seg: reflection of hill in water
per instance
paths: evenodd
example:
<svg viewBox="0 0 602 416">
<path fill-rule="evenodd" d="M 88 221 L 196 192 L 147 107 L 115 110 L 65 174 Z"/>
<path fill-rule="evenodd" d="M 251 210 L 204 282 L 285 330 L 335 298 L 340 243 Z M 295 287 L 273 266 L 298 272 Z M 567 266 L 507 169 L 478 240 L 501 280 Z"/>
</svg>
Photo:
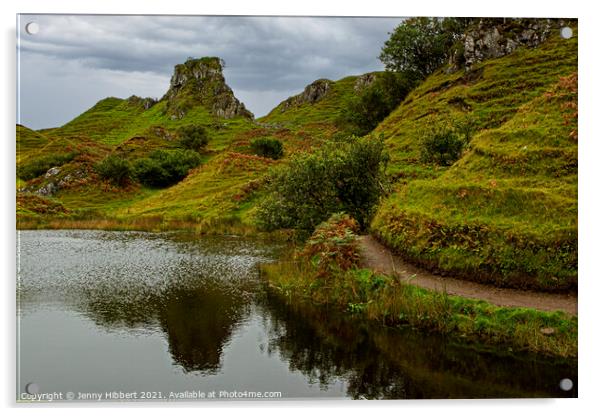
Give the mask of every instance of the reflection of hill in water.
<svg viewBox="0 0 602 416">
<path fill-rule="evenodd" d="M 228 342 L 234 329 L 248 311 L 251 298 L 257 284 L 257 262 L 269 254 L 270 247 L 263 247 L 259 241 L 222 238 L 218 239 L 178 234 L 164 235 L 142 233 L 76 232 L 48 232 L 52 245 L 48 250 L 54 257 L 54 261 L 46 261 L 48 268 L 37 270 L 35 262 L 24 266 L 31 268 L 22 289 L 22 299 L 41 297 L 69 305 L 84 314 L 100 327 L 110 331 L 127 330 L 131 333 L 155 332 L 159 330 L 165 333 L 173 360 L 186 371 L 215 372 L 219 369 L 223 345 Z"/>
<path fill-rule="evenodd" d="M 166 301 L 165 307 L 160 310 L 159 319 L 168 339 L 171 353 L 174 360 L 187 371 L 196 371 L 215 372 L 220 368 L 222 349 L 230 338 L 233 330 L 247 309 L 247 302 L 239 292 L 227 292 L 218 286 L 209 286 L 196 289 L 192 291 L 182 290 L 170 294 Z"/>
<path fill-rule="evenodd" d="M 154 331 L 159 327 L 166 335 L 173 360 L 187 372 L 196 371 L 215 373 L 220 367 L 222 348 L 229 340 L 234 329 L 247 312 L 250 300 L 243 288 L 232 288 L 226 283 L 207 279 L 195 287 L 169 288 L 163 293 L 148 297 L 138 296 L 136 301 L 121 294 L 111 294 L 104 292 L 101 296 L 88 299 L 86 314 L 98 325 L 113 330 L 127 327 L 142 331 L 147 330 Z"/>
<path fill-rule="evenodd" d="M 438 336 L 426 336 L 410 330 L 389 329 L 367 324 L 358 320 L 350 321 L 326 309 L 306 306 L 287 306 L 269 294 L 262 304 L 271 318 L 270 351 L 279 353 L 289 364 L 291 368 L 325 385 L 340 376 L 348 381 L 348 395 L 354 398 L 391 399 L 516 397 L 573 397 L 578 389 L 564 393 L 558 387 L 559 380 L 566 377 L 577 380 L 576 364 L 551 360 L 526 354 L 516 356 L 476 350 L 454 345 Z"/>
</svg>

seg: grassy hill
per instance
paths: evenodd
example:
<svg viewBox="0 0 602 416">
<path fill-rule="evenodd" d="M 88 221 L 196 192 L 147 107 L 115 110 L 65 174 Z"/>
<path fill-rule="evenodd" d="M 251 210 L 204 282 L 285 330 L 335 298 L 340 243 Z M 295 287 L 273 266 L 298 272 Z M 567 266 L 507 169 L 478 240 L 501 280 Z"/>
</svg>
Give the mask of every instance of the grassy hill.
<svg viewBox="0 0 602 416">
<path fill-rule="evenodd" d="M 34 191 L 74 171 L 85 171 L 86 179 L 75 185 L 63 187 L 50 197 L 51 203 L 59 203 L 66 211 L 52 210 L 51 217 L 61 216 L 67 219 L 90 219 L 92 227 L 95 218 L 116 220 L 123 225 L 133 221 L 150 224 L 189 222 L 203 228 L 221 223 L 234 223 L 244 226 L 252 226 L 251 215 L 265 176 L 272 165 L 285 162 L 293 154 L 309 151 L 339 131 L 336 121 L 344 99 L 354 93 L 358 77 L 351 76 L 335 82 L 328 81 L 328 91 L 313 102 L 300 100 L 287 108 L 282 102 L 267 116 L 255 122 L 241 104 L 240 114 L 226 119 L 214 106 L 224 102 L 232 108 L 239 109 L 219 70 L 220 62 L 213 57 L 176 65 L 169 90 L 159 102 L 134 96 L 127 99 L 108 97 L 63 126 L 38 133 L 20 126 L 27 135 L 29 146 L 24 154 L 35 152 L 48 156 L 48 147 L 44 141 L 55 143 L 53 153 L 66 154 L 69 143 L 92 143 L 103 150 L 87 156 L 85 170 L 78 159 L 54 160 L 62 170 L 57 177 L 46 178 L 42 175 L 32 180 L 18 182 Z M 95 175 L 94 166 L 109 154 L 117 154 L 131 161 L 147 156 L 156 149 L 173 150 L 178 148 L 178 128 L 192 124 L 204 127 L 211 138 L 202 156 L 203 166 L 191 171 L 186 179 L 167 189 L 153 189 L 135 184 L 125 187 L 115 187 Z M 252 141 L 259 138 L 272 138 L 281 141 L 284 147 L 284 159 L 280 161 L 255 156 L 250 146 Z M 41 197 L 21 199 L 20 217 L 22 226 L 48 226 L 46 215 L 39 209 L 27 210 L 27 204 L 38 204 Z M 203 83 L 194 77 L 199 73 L 210 78 Z M 201 62 L 202 68 L 193 67 Z"/>
<path fill-rule="evenodd" d="M 392 158 L 388 173 L 397 180 L 393 192 L 380 207 L 372 226 L 373 232 L 384 242 L 410 260 L 442 273 L 507 286 L 553 290 L 575 288 L 577 281 L 577 35 L 568 40 L 553 35 L 550 40 L 535 49 L 521 49 L 503 58 L 488 60 L 474 66 L 471 71 L 446 74 L 443 70 L 431 76 L 414 91 L 374 132 L 385 136 Z M 449 168 L 420 162 L 421 138 L 428 125 L 450 119 L 471 119 L 475 133 L 467 149 L 459 160 Z"/>
<path fill-rule="evenodd" d="M 372 133 L 383 136 L 391 155 L 387 171 L 393 183 L 392 192 L 381 202 L 370 230 L 389 246 L 411 261 L 441 273 L 506 286 L 555 290 L 576 288 L 577 278 L 577 33 L 567 40 L 554 35 L 537 48 L 520 48 L 510 55 L 477 63 L 468 71 L 438 71 L 423 81 Z M 127 99 L 107 98 L 62 127 L 35 132 L 17 125 L 17 149 L 18 187 L 29 190 L 18 195 L 18 226 L 65 226 L 59 221 L 92 221 L 74 225 L 107 227 L 112 220 L 125 227 L 192 225 L 202 229 L 223 225 L 254 227 L 253 211 L 263 192 L 266 175 L 273 166 L 287 162 L 292 155 L 312 150 L 345 129 L 339 118 L 344 102 L 364 86 L 371 74 L 346 77 L 337 81 L 317 80 L 299 94 L 286 100 L 256 122 L 234 97 L 220 74 L 218 58 L 206 58 L 177 65 L 168 93 L 158 102 L 133 96 Z M 136 183 L 120 188 L 100 179 L 93 167 L 110 153 L 134 161 L 158 149 L 177 150 L 179 128 L 192 124 L 206 128 L 210 139 L 202 155 L 202 166 L 192 170 L 183 181 L 164 189 L 149 188 Z M 468 120 L 473 130 L 472 139 L 460 159 L 448 167 L 421 161 L 422 139 L 431 126 L 451 120 Z M 284 158 L 276 161 L 254 155 L 250 145 L 256 138 L 276 138 L 284 144 Z M 45 196 L 39 192 L 52 184 L 63 183 L 62 187 Z M 206 93 L 200 72 L 210 77 L 212 94 Z M 60 167 L 60 172 L 47 177 L 49 167 Z M 207 68 L 195 68 L 199 63 L 210 64 Z"/>
<path fill-rule="evenodd" d="M 335 133 L 341 130 L 338 120 L 344 103 L 362 87 L 361 82 L 363 78 L 372 74 L 376 75 L 379 73 L 370 73 L 359 76 L 348 76 L 337 81 L 323 80 L 318 80 L 307 86 L 303 92 L 298 95 L 291 97 L 277 105 L 272 111 L 265 116 L 258 119 L 260 123 L 277 125 L 298 131 L 304 131 L 316 137 L 329 138 Z M 325 93 L 314 87 L 328 85 Z"/>
</svg>

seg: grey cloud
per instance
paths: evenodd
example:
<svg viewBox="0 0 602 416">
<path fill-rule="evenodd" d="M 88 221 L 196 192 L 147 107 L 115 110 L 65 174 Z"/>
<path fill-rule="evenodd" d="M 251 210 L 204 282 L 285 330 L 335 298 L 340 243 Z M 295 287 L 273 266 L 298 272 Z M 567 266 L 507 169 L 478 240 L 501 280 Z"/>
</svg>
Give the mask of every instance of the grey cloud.
<svg viewBox="0 0 602 416">
<path fill-rule="evenodd" d="M 161 96 L 165 90 L 174 65 L 184 61 L 187 57 L 218 56 L 226 61 L 226 81 L 256 115 L 261 115 L 294 92 L 300 91 L 306 84 L 318 78 L 338 79 L 344 76 L 382 69 L 377 56 L 390 31 L 400 22 L 400 18 L 213 17 L 205 16 L 148 16 L 24 15 L 21 22 L 37 21 L 41 27 L 38 35 L 31 36 L 22 31 L 19 48 L 22 62 L 36 62 L 36 65 L 21 66 L 21 114 L 23 123 L 37 127 L 62 124 L 86 109 L 93 96 L 96 101 L 109 94 L 99 90 L 98 84 L 121 97 L 131 93 L 129 85 L 136 85 L 156 96 Z M 68 114 L 52 116 L 40 113 L 40 106 L 57 104 L 52 85 L 38 85 L 43 80 L 63 87 L 60 97 L 70 102 Z M 135 77 L 148 77 L 149 83 L 142 80 L 133 83 Z M 88 81 L 93 78 L 101 81 L 93 87 Z M 32 103 L 32 95 L 37 89 L 36 102 Z M 62 82 L 53 82 L 54 77 Z"/>
</svg>

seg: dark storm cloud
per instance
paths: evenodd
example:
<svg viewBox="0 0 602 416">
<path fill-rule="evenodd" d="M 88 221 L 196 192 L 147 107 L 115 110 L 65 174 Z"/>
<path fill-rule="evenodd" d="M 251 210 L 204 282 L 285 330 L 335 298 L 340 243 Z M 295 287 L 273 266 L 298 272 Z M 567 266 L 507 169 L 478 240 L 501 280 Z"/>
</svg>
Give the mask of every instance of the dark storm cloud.
<svg viewBox="0 0 602 416">
<path fill-rule="evenodd" d="M 218 56 L 226 61 L 225 75 L 228 83 L 251 110 L 260 116 L 290 95 L 299 91 L 308 83 L 318 78 L 337 79 L 347 75 L 362 73 L 383 68 L 376 56 L 390 31 L 400 22 L 401 18 L 339 18 L 132 16 L 22 16 L 22 25 L 34 20 L 40 27 L 40 32 L 32 37 L 21 30 L 21 115 L 23 123 L 37 127 L 60 125 L 107 95 L 126 96 L 132 94 L 160 97 L 166 90 L 173 66 L 189 57 Z M 43 112 L 44 107 L 55 105 L 58 98 L 69 102 L 62 114 Z"/>
</svg>

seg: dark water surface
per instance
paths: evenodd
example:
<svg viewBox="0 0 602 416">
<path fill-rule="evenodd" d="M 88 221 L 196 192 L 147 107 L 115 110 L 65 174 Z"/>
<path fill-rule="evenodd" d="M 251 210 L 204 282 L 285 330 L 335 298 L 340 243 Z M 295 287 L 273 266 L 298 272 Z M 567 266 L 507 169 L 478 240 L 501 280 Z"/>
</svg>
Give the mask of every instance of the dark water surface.
<svg viewBox="0 0 602 416">
<path fill-rule="evenodd" d="M 160 233 L 85 231 L 23 231 L 19 233 L 18 336 L 17 388 L 19 399 L 28 399 L 27 391 L 58 400 L 81 397 L 94 401 L 99 394 L 102 401 L 121 397 L 161 399 L 193 399 L 215 393 L 215 398 L 249 398 L 272 392 L 284 399 L 305 398 L 388 398 L 393 399 L 503 397 L 576 397 L 577 363 L 503 351 L 482 351 L 411 330 L 389 329 L 338 314 L 323 308 L 284 305 L 267 291 L 258 273 L 258 263 L 276 260 L 281 246 L 264 241 L 237 237 L 200 237 L 181 233 Z M 559 388 L 559 380 L 571 377 L 576 386 L 567 393 Z"/>
</svg>

